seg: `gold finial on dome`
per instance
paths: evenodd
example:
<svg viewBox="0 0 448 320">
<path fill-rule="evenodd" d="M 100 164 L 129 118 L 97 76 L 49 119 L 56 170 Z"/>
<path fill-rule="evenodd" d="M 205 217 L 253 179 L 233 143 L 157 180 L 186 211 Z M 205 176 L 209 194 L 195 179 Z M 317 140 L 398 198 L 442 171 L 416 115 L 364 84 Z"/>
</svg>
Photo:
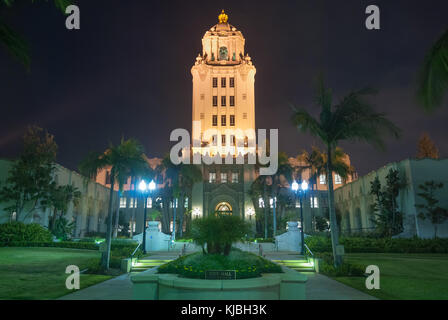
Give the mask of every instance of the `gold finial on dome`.
<svg viewBox="0 0 448 320">
<path fill-rule="evenodd" d="M 228 19 L 228 15 L 225 14 L 224 9 L 223 9 L 221 13 L 218 17 L 218 19 L 220 24 L 224 24 L 227 23 Z"/>
</svg>

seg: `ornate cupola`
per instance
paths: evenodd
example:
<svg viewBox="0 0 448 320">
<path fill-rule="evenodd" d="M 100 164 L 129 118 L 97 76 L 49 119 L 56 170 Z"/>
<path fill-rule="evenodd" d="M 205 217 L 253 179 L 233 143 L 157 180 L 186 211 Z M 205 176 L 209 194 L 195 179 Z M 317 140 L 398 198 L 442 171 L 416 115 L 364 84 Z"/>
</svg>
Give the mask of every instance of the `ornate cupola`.
<svg viewBox="0 0 448 320">
<path fill-rule="evenodd" d="M 228 23 L 228 16 L 223 9 L 221 13 L 218 17 L 218 24 L 215 25 L 206 32 L 202 40 L 203 49 L 202 52 L 202 58 L 205 63 L 215 65 L 232 65 L 239 64 L 245 60 L 244 46 L 245 40 L 241 32 L 235 27 Z"/>
</svg>

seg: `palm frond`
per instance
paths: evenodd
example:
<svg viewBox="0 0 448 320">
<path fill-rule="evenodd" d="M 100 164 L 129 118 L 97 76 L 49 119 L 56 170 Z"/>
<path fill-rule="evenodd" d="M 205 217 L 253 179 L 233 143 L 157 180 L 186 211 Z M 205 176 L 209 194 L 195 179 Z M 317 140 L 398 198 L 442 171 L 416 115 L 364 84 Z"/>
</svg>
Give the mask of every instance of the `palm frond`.
<svg viewBox="0 0 448 320">
<path fill-rule="evenodd" d="M 10 55 L 21 63 L 25 67 L 28 72 L 30 68 L 30 58 L 29 47 L 25 40 L 16 32 L 7 25 L 7 24 L 0 20 L 0 43 L 2 43 Z"/>
<path fill-rule="evenodd" d="M 430 50 L 426 57 L 419 76 L 419 84 L 418 97 L 421 103 L 426 110 L 429 111 L 441 105 L 448 90 L 448 29 Z"/>
</svg>

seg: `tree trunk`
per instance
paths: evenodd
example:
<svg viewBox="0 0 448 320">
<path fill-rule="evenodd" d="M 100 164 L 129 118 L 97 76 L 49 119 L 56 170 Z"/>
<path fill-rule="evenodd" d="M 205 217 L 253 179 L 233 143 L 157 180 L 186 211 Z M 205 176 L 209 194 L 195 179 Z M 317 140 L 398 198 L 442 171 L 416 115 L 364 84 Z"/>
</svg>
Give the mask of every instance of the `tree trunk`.
<svg viewBox="0 0 448 320">
<path fill-rule="evenodd" d="M 137 200 L 136 193 L 135 182 L 136 178 L 134 177 L 132 177 L 131 182 L 131 187 L 133 187 L 132 193 L 130 189 L 129 191 L 133 198 L 135 202 L 131 212 L 130 225 L 130 238 L 134 237 L 133 236 L 133 228 L 135 224 L 135 215 L 137 208 Z M 144 207 L 146 204 L 147 203 L 144 203 Z"/>
<path fill-rule="evenodd" d="M 330 223 L 331 235 L 333 256 L 334 258 L 334 263 L 337 268 L 342 262 L 342 257 L 338 255 L 336 249 L 339 243 L 338 240 L 338 230 L 334 202 L 334 193 L 332 171 L 332 150 L 330 145 L 328 145 L 327 158 L 327 170 L 328 192 L 328 200 Z"/>
<path fill-rule="evenodd" d="M 114 178 L 115 172 L 114 168 L 112 168 L 111 173 L 111 183 L 109 200 L 108 215 L 108 221 L 106 235 L 106 251 L 102 253 L 101 264 L 103 268 L 107 270 L 109 269 L 110 255 L 111 244 L 112 226 L 112 215 L 113 209 L 114 187 Z"/>
<path fill-rule="evenodd" d="M 263 198 L 264 204 L 264 238 L 267 239 L 268 237 L 268 218 L 267 209 L 269 205 L 269 201 L 266 201 L 267 199 L 266 181 L 264 184 L 264 191 L 263 195 L 264 199 Z"/>
<path fill-rule="evenodd" d="M 118 229 L 119 225 L 120 201 L 121 193 L 120 188 L 117 195 L 116 211 L 115 214 L 115 221 L 114 225 L 113 238 L 117 238 L 118 234 Z"/>
<path fill-rule="evenodd" d="M 184 209 L 185 197 L 183 193 L 181 193 L 179 200 L 180 205 L 179 208 L 179 235 L 182 239 L 183 233 L 183 227 L 184 213 Z"/>
</svg>

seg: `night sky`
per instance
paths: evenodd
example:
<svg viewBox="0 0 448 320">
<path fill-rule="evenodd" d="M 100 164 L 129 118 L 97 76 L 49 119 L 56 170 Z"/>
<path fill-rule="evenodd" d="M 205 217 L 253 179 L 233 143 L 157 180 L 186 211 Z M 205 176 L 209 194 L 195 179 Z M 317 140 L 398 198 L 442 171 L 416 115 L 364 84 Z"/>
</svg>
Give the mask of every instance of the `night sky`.
<svg viewBox="0 0 448 320">
<path fill-rule="evenodd" d="M 36 124 L 45 128 L 54 135 L 59 146 L 58 163 L 73 169 L 90 150 L 105 150 L 109 142 L 117 143 L 121 137 L 134 137 L 142 142 L 149 157 L 162 156 L 170 150 L 169 133 L 176 128 L 191 129 L 192 78 L 190 71 L 201 48 L 201 38 L 208 29 L 215 24 L 221 9 L 225 9 L 231 24 L 241 30 L 246 40 L 246 49 L 257 69 L 255 88 L 256 100 L 256 124 L 258 128 L 279 128 L 279 149 L 293 156 L 317 143 L 316 139 L 298 132 L 290 123 L 290 103 L 318 111 L 313 102 L 316 77 L 323 72 L 328 86 L 333 87 L 336 101 L 350 90 L 368 86 L 378 89 L 380 93 L 372 99 L 377 111 L 385 112 L 403 131 L 402 139 L 388 141 L 386 152 L 377 151 L 369 145 L 343 143 L 342 147 L 349 153 L 353 164 L 361 175 L 388 163 L 415 156 L 417 140 L 423 131 L 428 132 L 445 158 L 448 153 L 447 130 L 448 104 L 428 115 L 417 105 L 415 95 L 417 74 L 427 51 L 448 26 L 448 0 L 417 1 L 401 0 L 377 1 L 344 0 L 312 1 L 224 1 L 151 1 L 81 0 L 76 2 L 81 9 L 81 31 L 72 31 L 65 29 L 65 18 L 51 3 L 24 1 L 11 10 L 2 10 L 1 15 L 28 40 L 32 54 L 32 67 L 29 73 L 0 47 L 0 157 L 15 157 L 20 150 L 22 136 L 27 125 Z M 379 5 L 381 12 L 381 31 L 370 31 L 365 28 L 365 9 L 370 3 Z"/>
</svg>

